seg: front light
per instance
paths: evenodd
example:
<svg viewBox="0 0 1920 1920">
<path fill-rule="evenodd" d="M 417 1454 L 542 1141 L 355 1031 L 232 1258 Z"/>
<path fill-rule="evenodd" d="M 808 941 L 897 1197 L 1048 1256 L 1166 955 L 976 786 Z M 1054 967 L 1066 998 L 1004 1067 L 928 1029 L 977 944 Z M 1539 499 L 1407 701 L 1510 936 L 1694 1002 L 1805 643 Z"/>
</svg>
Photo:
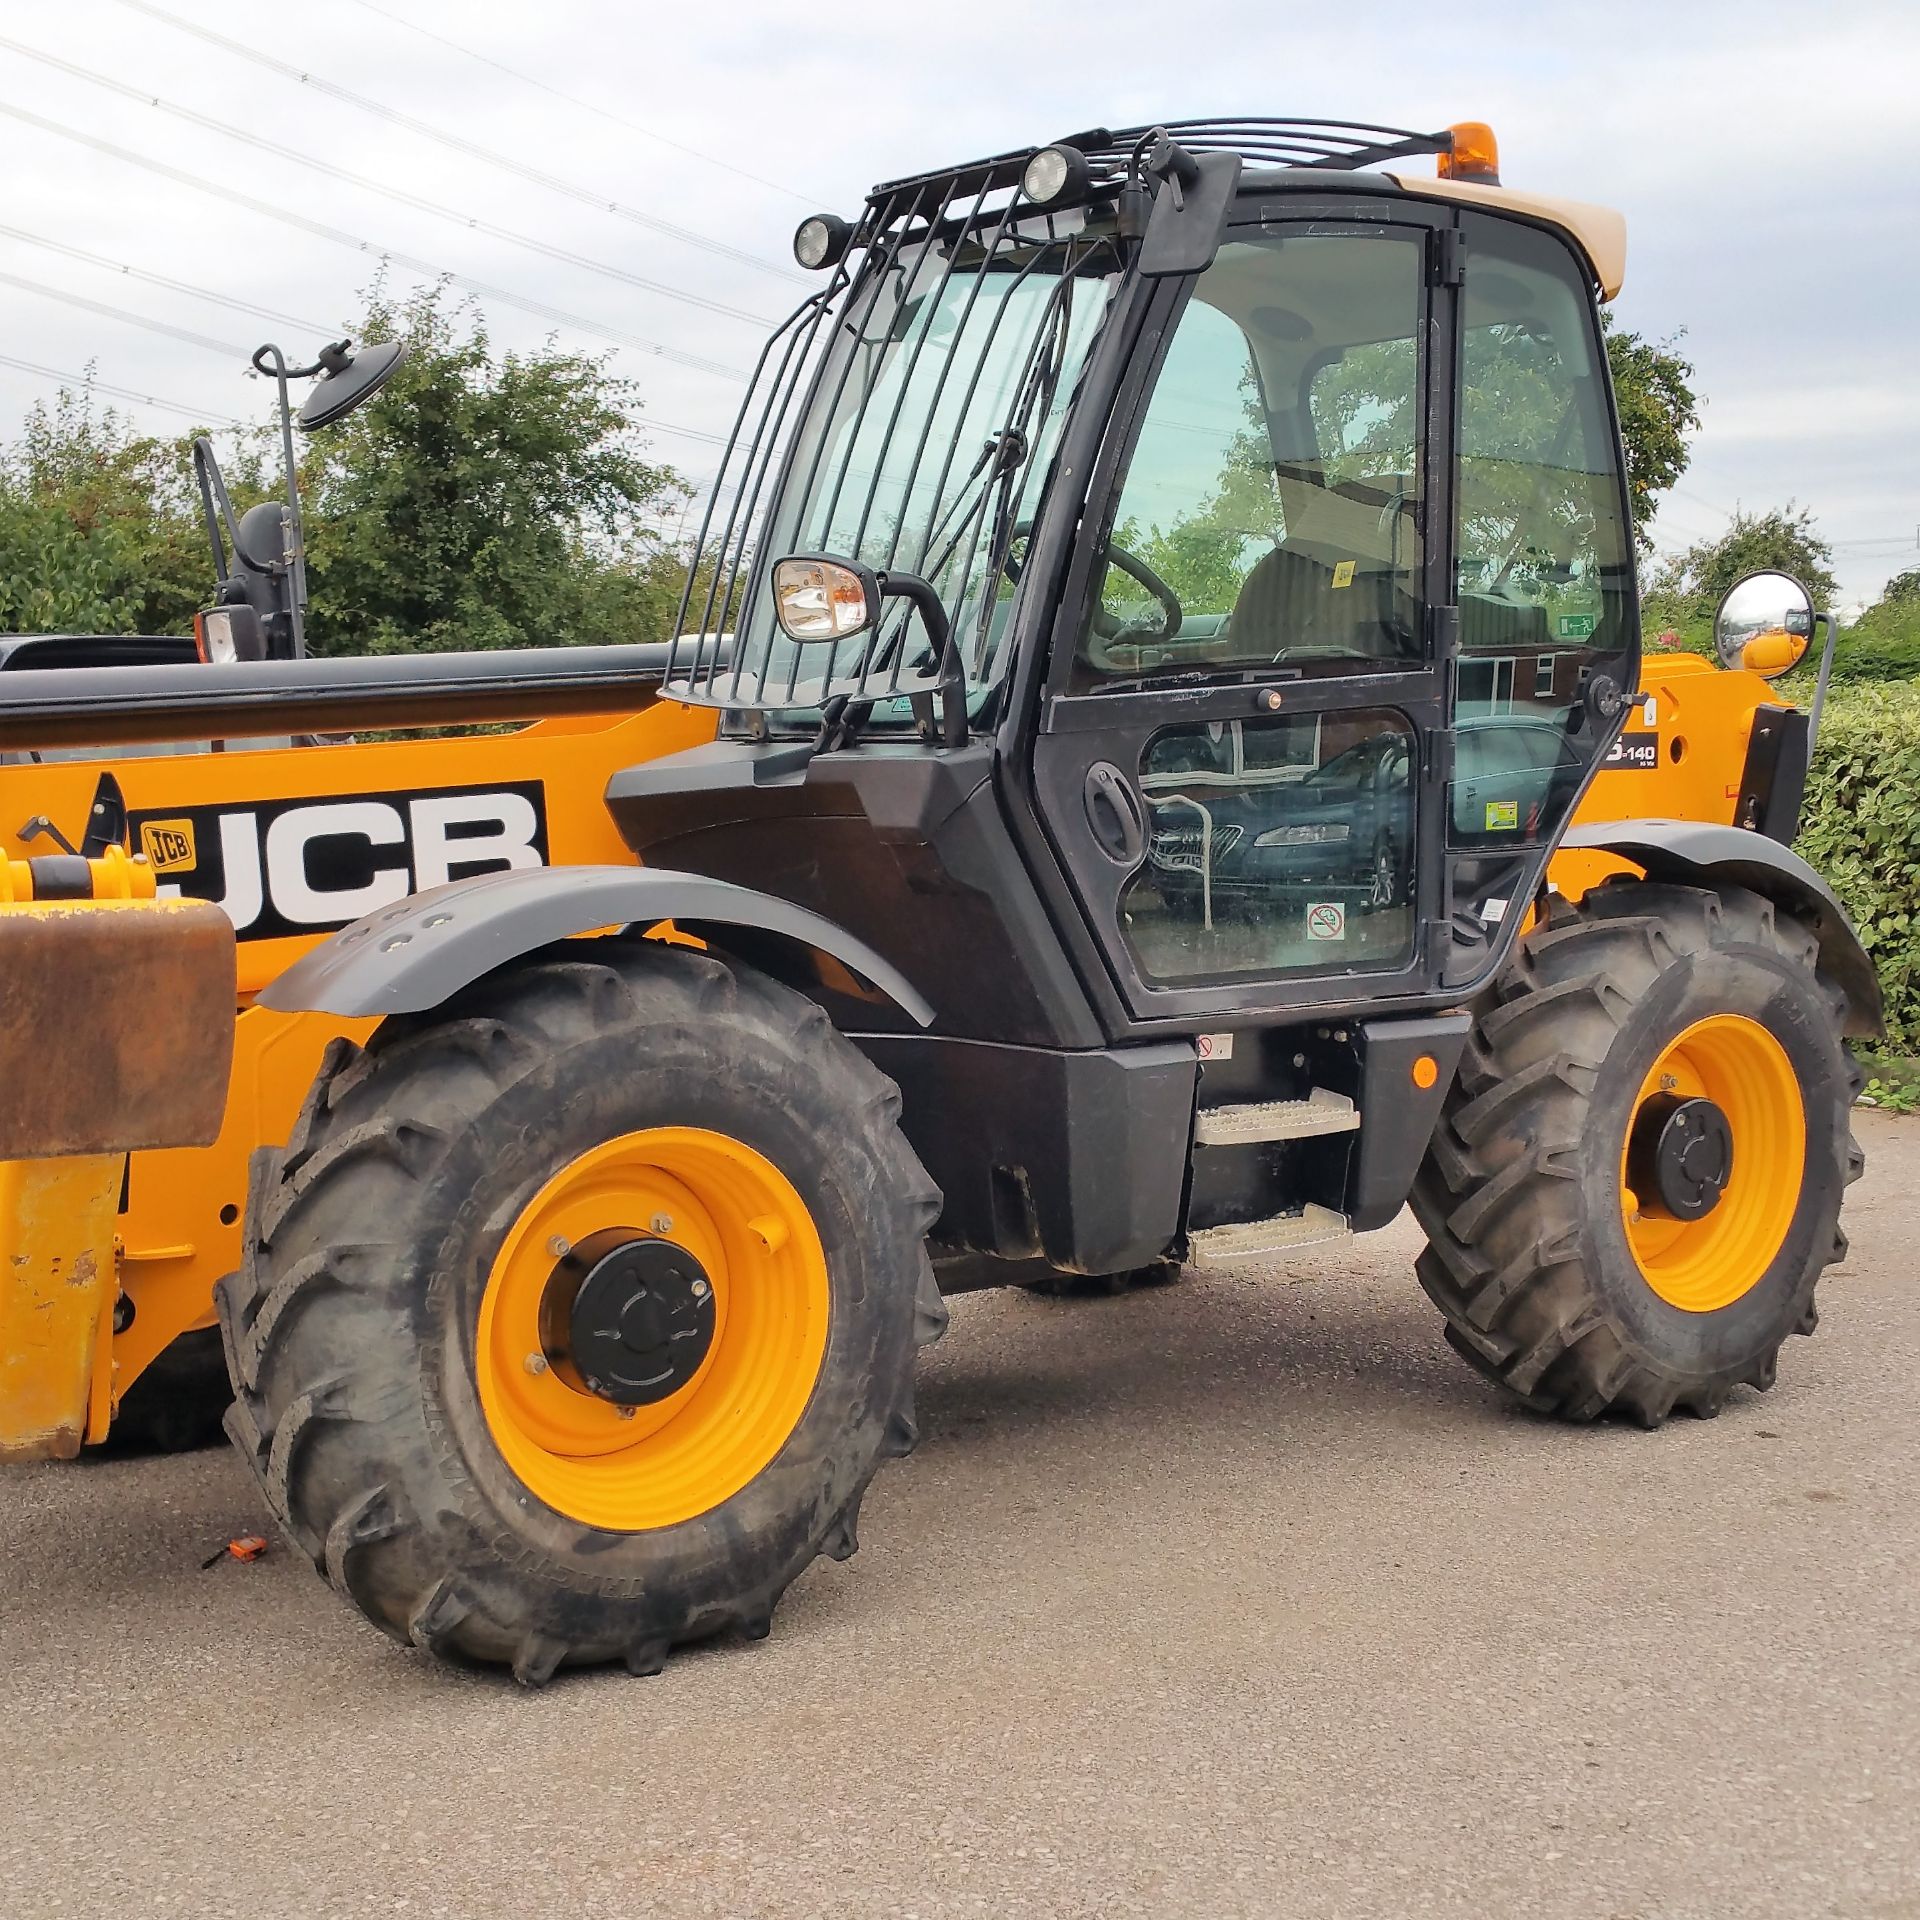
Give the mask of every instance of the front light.
<svg viewBox="0 0 1920 1920">
<path fill-rule="evenodd" d="M 194 616 L 196 650 L 203 661 L 213 665 L 264 659 L 266 650 L 258 613 L 249 605 L 231 605 L 209 609 Z"/>
<path fill-rule="evenodd" d="M 1305 823 L 1272 828 L 1257 836 L 1254 844 L 1259 847 L 1321 845 L 1345 842 L 1350 837 L 1350 826 L 1346 823 Z"/>
<path fill-rule="evenodd" d="M 818 214 L 810 217 L 801 223 L 794 236 L 793 250 L 797 263 L 808 270 L 817 270 L 833 266 L 843 257 L 853 231 L 846 221 L 832 214 Z"/>
<path fill-rule="evenodd" d="M 1028 200 L 1043 208 L 1083 199 L 1089 187 L 1090 171 L 1086 157 L 1076 148 L 1065 144 L 1042 148 L 1029 160 L 1022 176 L 1022 189 Z"/>
<path fill-rule="evenodd" d="M 826 559 L 792 557 L 779 560 L 772 571 L 777 621 L 788 637 L 800 643 L 836 641 L 870 626 L 877 604 L 877 593 L 871 589 L 871 575 L 853 565 Z"/>
</svg>

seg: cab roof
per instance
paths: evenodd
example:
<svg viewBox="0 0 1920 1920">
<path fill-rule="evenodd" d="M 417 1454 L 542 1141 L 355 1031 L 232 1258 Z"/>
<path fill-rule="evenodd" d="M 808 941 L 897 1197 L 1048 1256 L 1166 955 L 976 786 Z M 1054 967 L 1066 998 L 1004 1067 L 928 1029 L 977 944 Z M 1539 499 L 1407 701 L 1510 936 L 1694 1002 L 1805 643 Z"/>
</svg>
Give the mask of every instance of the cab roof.
<svg viewBox="0 0 1920 1920">
<path fill-rule="evenodd" d="M 1367 172 L 1411 196 L 1469 204 L 1542 222 L 1565 234 L 1585 256 L 1603 301 L 1616 297 L 1624 279 L 1626 236 L 1623 216 L 1598 205 L 1515 190 L 1499 183 L 1493 136 L 1483 124 L 1464 122 L 1432 133 L 1329 119 L 1248 118 L 1171 120 L 1144 127 L 1087 129 L 1048 144 L 1076 148 L 1091 164 L 1097 185 L 1118 184 L 1157 135 L 1163 133 L 1193 153 L 1236 153 L 1247 168 L 1294 175 L 1285 185 L 1306 185 L 1305 174 Z M 982 199 L 1017 186 L 1028 163 L 1041 148 L 1031 147 L 879 184 L 869 197 L 868 218 L 878 232 L 895 217 L 917 213 L 929 188 L 937 188 L 947 204 L 971 192 Z M 1454 177 L 1415 172 L 1403 163 L 1430 154 Z"/>
</svg>

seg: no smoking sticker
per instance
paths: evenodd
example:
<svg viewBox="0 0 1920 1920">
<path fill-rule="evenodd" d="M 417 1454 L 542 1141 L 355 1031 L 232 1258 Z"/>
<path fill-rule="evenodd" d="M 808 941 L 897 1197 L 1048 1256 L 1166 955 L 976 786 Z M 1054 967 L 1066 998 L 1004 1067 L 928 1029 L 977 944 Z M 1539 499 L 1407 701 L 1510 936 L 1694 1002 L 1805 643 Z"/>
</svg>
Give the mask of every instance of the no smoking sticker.
<svg viewBox="0 0 1920 1920">
<path fill-rule="evenodd" d="M 1346 932 L 1346 911 L 1343 905 L 1336 903 L 1320 903 L 1308 905 L 1306 923 L 1307 937 L 1312 940 L 1343 940 Z"/>
</svg>

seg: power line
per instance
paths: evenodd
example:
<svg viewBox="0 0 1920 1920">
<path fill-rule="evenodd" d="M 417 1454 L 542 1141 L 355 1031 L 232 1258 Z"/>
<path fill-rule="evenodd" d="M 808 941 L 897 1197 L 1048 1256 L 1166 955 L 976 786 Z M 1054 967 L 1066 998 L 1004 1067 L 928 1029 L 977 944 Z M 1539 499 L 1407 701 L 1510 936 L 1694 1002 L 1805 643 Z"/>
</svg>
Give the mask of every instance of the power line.
<svg viewBox="0 0 1920 1920">
<path fill-rule="evenodd" d="M 262 318 L 277 320 L 318 333 L 339 332 L 338 324 L 294 316 L 228 298 L 117 261 L 0 223 L 0 234 L 58 252 L 110 271 L 145 280 Z M 121 309 L 13 275 L 0 273 L 1 281 L 126 322 L 186 339 L 189 343 L 208 347 L 219 346 L 222 351 L 245 359 L 244 349 Z M 717 446 L 726 444 L 726 434 L 663 421 L 641 412 L 634 424 L 649 431 Z"/>
<path fill-rule="evenodd" d="M 292 315 L 215 292 L 189 282 L 180 281 L 17 228 L 0 223 L 0 235 L 73 258 L 111 272 L 183 294 L 257 318 L 299 328 L 308 333 L 335 335 L 342 330 L 339 322 Z"/>
<path fill-rule="evenodd" d="M 96 391 L 119 398 L 181 414 L 203 423 L 215 423 L 243 429 L 248 423 L 236 417 L 207 409 L 188 406 L 101 380 L 90 373 L 74 374 L 0 352 L 0 364 L 64 385 L 76 382 L 85 390 Z"/>
<path fill-rule="evenodd" d="M 805 196 L 792 188 L 669 137 L 579 95 L 570 92 L 420 24 L 370 0 L 355 0 L 355 4 L 374 14 L 552 96 L 650 140 L 784 196 L 811 210 L 824 203 L 821 198 Z"/>
<path fill-rule="evenodd" d="M 804 282 L 805 276 L 761 256 L 665 221 L 587 188 L 537 169 L 513 157 L 451 133 L 174 14 L 148 0 L 119 0 L 119 3 L 310 88 L 454 150 L 496 166 L 547 189 L 691 245 L 786 279 Z"/>
<path fill-rule="evenodd" d="M 374 194 L 587 271 L 603 275 L 651 293 L 765 329 L 775 324 L 775 319 L 670 286 L 461 211 L 259 136 L 217 117 L 195 110 L 0 34 L 0 47 L 202 128 Z"/>
<path fill-rule="evenodd" d="M 237 344 L 205 335 L 19 276 L 0 272 L 0 283 L 31 292 L 106 317 L 190 344 L 232 360 L 246 360 L 248 350 Z"/>
<path fill-rule="evenodd" d="M 438 268 L 431 263 L 257 199 L 230 188 L 43 117 L 1 100 L 0 113 L 112 157 L 364 254 L 389 260 L 408 270 L 600 338 L 736 382 L 745 382 L 744 371 L 599 323 L 569 311 L 513 293 L 507 289 Z"/>
<path fill-rule="evenodd" d="M 0 282 L 127 324 L 168 336 L 236 360 L 246 360 L 248 351 L 236 343 L 224 341 L 13 274 L 0 272 Z M 634 424 L 641 429 L 712 445 L 725 445 L 727 435 L 655 419 L 643 412 L 634 418 Z M 61 248 L 102 265 L 110 265 L 103 257 L 84 254 L 80 250 Z M 0 226 L 0 233 L 14 233 L 12 228 Z M 319 331 L 328 331 L 324 324 L 314 323 Z"/>
</svg>

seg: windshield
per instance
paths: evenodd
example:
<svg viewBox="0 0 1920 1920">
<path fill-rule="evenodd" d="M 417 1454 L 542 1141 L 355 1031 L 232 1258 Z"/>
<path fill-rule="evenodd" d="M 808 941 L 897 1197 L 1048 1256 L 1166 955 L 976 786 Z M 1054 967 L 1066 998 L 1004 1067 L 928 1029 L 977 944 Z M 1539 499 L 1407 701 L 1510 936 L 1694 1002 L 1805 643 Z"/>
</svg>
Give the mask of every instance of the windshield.
<svg viewBox="0 0 1920 1920">
<path fill-rule="evenodd" d="M 977 693 L 997 678 L 1027 533 L 1037 513 L 1080 373 L 1107 308 L 1119 263 L 1111 238 L 1076 221 L 1074 233 L 1055 236 L 1044 221 L 1000 225 L 982 239 L 922 233 L 891 245 L 856 282 L 835 320 L 806 409 L 786 456 L 779 494 L 732 581 L 714 580 L 705 630 L 721 627 L 720 608 L 736 608 L 732 667 L 717 679 L 730 704 L 799 709 L 841 692 L 884 700 L 931 687 L 937 670 L 923 620 L 903 601 L 891 601 L 876 629 L 838 642 L 797 647 L 779 632 L 762 578 L 771 559 L 790 553 L 827 554 L 927 578 L 947 611 L 967 688 Z"/>
</svg>

